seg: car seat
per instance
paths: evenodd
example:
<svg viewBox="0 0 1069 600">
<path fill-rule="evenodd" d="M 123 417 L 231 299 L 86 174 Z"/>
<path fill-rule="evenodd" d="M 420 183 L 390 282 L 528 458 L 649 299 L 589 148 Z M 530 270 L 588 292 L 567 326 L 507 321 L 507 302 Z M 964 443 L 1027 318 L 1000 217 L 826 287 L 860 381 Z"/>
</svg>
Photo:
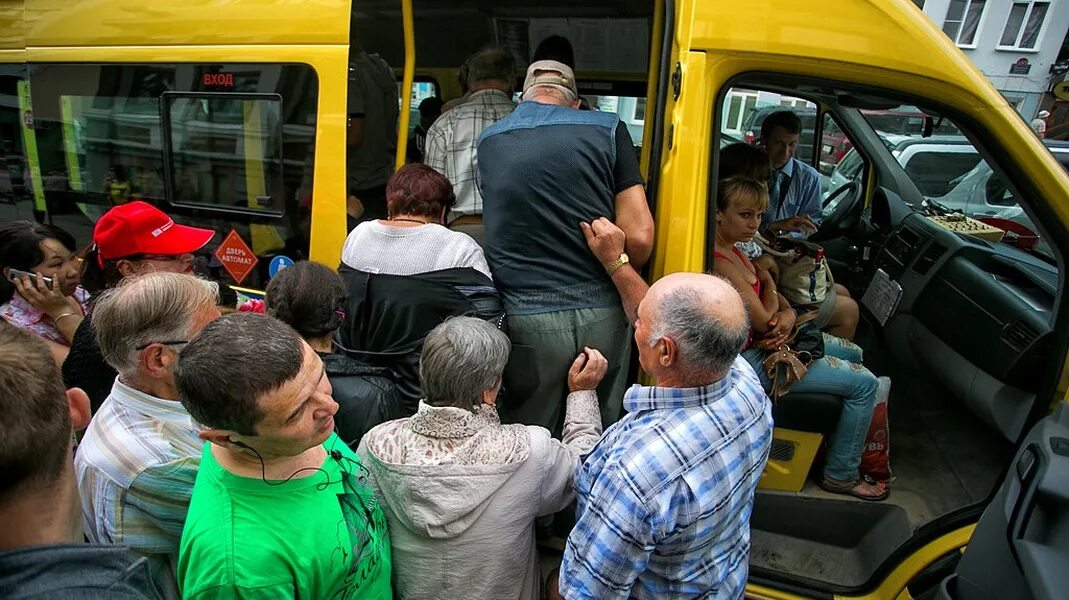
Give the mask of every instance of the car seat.
<svg viewBox="0 0 1069 600">
<path fill-rule="evenodd" d="M 759 483 L 759 489 L 795 492 L 801 492 L 824 436 L 830 436 L 838 424 L 842 407 L 842 399 L 836 395 L 812 393 L 789 393 L 774 402 L 772 413 L 775 427 L 769 458 Z"/>
</svg>

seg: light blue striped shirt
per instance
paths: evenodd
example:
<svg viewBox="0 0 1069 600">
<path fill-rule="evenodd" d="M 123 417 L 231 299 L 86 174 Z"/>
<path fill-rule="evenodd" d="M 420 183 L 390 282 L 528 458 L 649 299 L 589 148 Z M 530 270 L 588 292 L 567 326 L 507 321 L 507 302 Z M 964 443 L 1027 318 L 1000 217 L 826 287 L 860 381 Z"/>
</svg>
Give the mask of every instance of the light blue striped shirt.
<svg viewBox="0 0 1069 600">
<path fill-rule="evenodd" d="M 560 592 L 569 599 L 650 598 L 742 598 L 748 573 L 749 523 L 755 489 L 768 456 L 772 432 L 771 405 L 752 367 L 738 357 L 726 378 L 701 388 L 665 388 L 634 386 L 625 394 L 624 405 L 630 414 L 608 429 L 577 472 L 575 486 L 578 498 L 577 523 L 567 541 L 561 571 Z"/>
<path fill-rule="evenodd" d="M 769 182 L 770 201 L 762 220 L 762 227 L 766 227 L 775 222 L 799 215 L 808 215 L 817 226 L 821 224 L 823 216 L 822 199 L 819 173 L 811 166 L 792 157 L 782 168 L 772 173 L 773 180 Z M 779 198 L 772 197 L 773 194 L 782 195 L 782 202 L 778 202 Z M 781 191 L 783 186 L 788 186 L 785 194 Z"/>
<path fill-rule="evenodd" d="M 77 450 L 75 466 L 81 500 L 86 535 L 91 542 L 123 544 L 149 559 L 154 577 L 171 597 L 177 597 L 177 586 L 174 571 L 182 532 L 199 464 L 203 442 L 198 436 L 198 427 L 179 402 L 155 397 L 135 389 L 116 380 L 111 393 L 93 418 Z"/>
</svg>

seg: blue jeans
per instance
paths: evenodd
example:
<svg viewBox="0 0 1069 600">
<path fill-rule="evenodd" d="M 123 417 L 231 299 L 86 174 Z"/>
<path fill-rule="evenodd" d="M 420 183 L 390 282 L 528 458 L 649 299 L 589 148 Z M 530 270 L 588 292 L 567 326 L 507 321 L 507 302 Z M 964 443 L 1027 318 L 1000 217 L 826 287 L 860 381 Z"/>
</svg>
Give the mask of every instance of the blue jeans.
<svg viewBox="0 0 1069 600">
<path fill-rule="evenodd" d="M 838 480 L 856 480 L 859 476 L 858 469 L 864 444 L 870 424 L 875 403 L 878 384 L 877 377 L 862 365 L 862 349 L 852 342 L 824 333 L 825 356 L 809 365 L 807 375 L 791 386 L 790 391 L 797 392 L 831 394 L 843 398 L 843 405 L 838 425 L 828 441 L 824 476 Z M 760 365 L 768 353 L 758 348 L 749 348 L 741 355 L 753 366 L 766 390 L 771 389 L 771 381 L 763 371 Z"/>
</svg>

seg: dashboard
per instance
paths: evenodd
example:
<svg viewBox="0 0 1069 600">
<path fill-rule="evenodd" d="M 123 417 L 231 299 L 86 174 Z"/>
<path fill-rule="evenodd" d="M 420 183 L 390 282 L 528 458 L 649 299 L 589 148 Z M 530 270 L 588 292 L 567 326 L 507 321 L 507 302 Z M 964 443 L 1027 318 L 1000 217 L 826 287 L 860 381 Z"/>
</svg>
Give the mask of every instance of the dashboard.
<svg viewBox="0 0 1069 600">
<path fill-rule="evenodd" d="M 894 228 L 874 258 L 874 264 L 903 288 L 895 315 L 912 317 L 961 357 L 1001 382 L 1026 390 L 1035 388 L 1038 375 L 1048 357 L 1058 279 L 1057 268 L 1012 247 L 988 242 L 946 230 L 919 213 L 908 213 Z"/>
</svg>

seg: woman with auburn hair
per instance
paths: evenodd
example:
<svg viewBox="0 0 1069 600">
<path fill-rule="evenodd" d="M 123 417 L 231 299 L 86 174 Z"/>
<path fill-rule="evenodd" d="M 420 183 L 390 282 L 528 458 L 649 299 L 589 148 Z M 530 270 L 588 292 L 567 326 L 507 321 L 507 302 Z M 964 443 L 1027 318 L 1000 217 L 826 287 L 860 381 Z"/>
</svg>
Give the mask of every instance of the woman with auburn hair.
<svg viewBox="0 0 1069 600">
<path fill-rule="evenodd" d="M 448 317 L 460 315 L 476 316 L 491 321 L 499 328 L 504 325 L 504 310 L 481 247 L 467 234 L 446 228 L 443 221 L 455 201 L 452 185 L 443 175 L 423 164 L 409 164 L 397 171 L 386 185 L 388 218 L 361 223 L 349 234 L 342 252 L 342 263 L 338 271 L 347 289 L 346 316 L 334 344 L 347 355 L 366 363 L 391 369 L 397 376 L 397 384 L 401 392 L 404 417 L 414 413 L 422 396 L 418 372 L 421 348 L 426 334 Z"/>
<path fill-rule="evenodd" d="M 489 277 L 490 271 L 481 248 L 470 236 L 444 227 L 445 216 L 456 201 L 452 186 L 445 176 L 424 164 L 411 164 L 401 168 L 390 179 L 386 188 L 388 218 L 361 223 L 350 233 L 343 248 L 342 262 L 354 269 L 380 274 L 411 275 L 452 268 L 471 267 Z"/>
</svg>

